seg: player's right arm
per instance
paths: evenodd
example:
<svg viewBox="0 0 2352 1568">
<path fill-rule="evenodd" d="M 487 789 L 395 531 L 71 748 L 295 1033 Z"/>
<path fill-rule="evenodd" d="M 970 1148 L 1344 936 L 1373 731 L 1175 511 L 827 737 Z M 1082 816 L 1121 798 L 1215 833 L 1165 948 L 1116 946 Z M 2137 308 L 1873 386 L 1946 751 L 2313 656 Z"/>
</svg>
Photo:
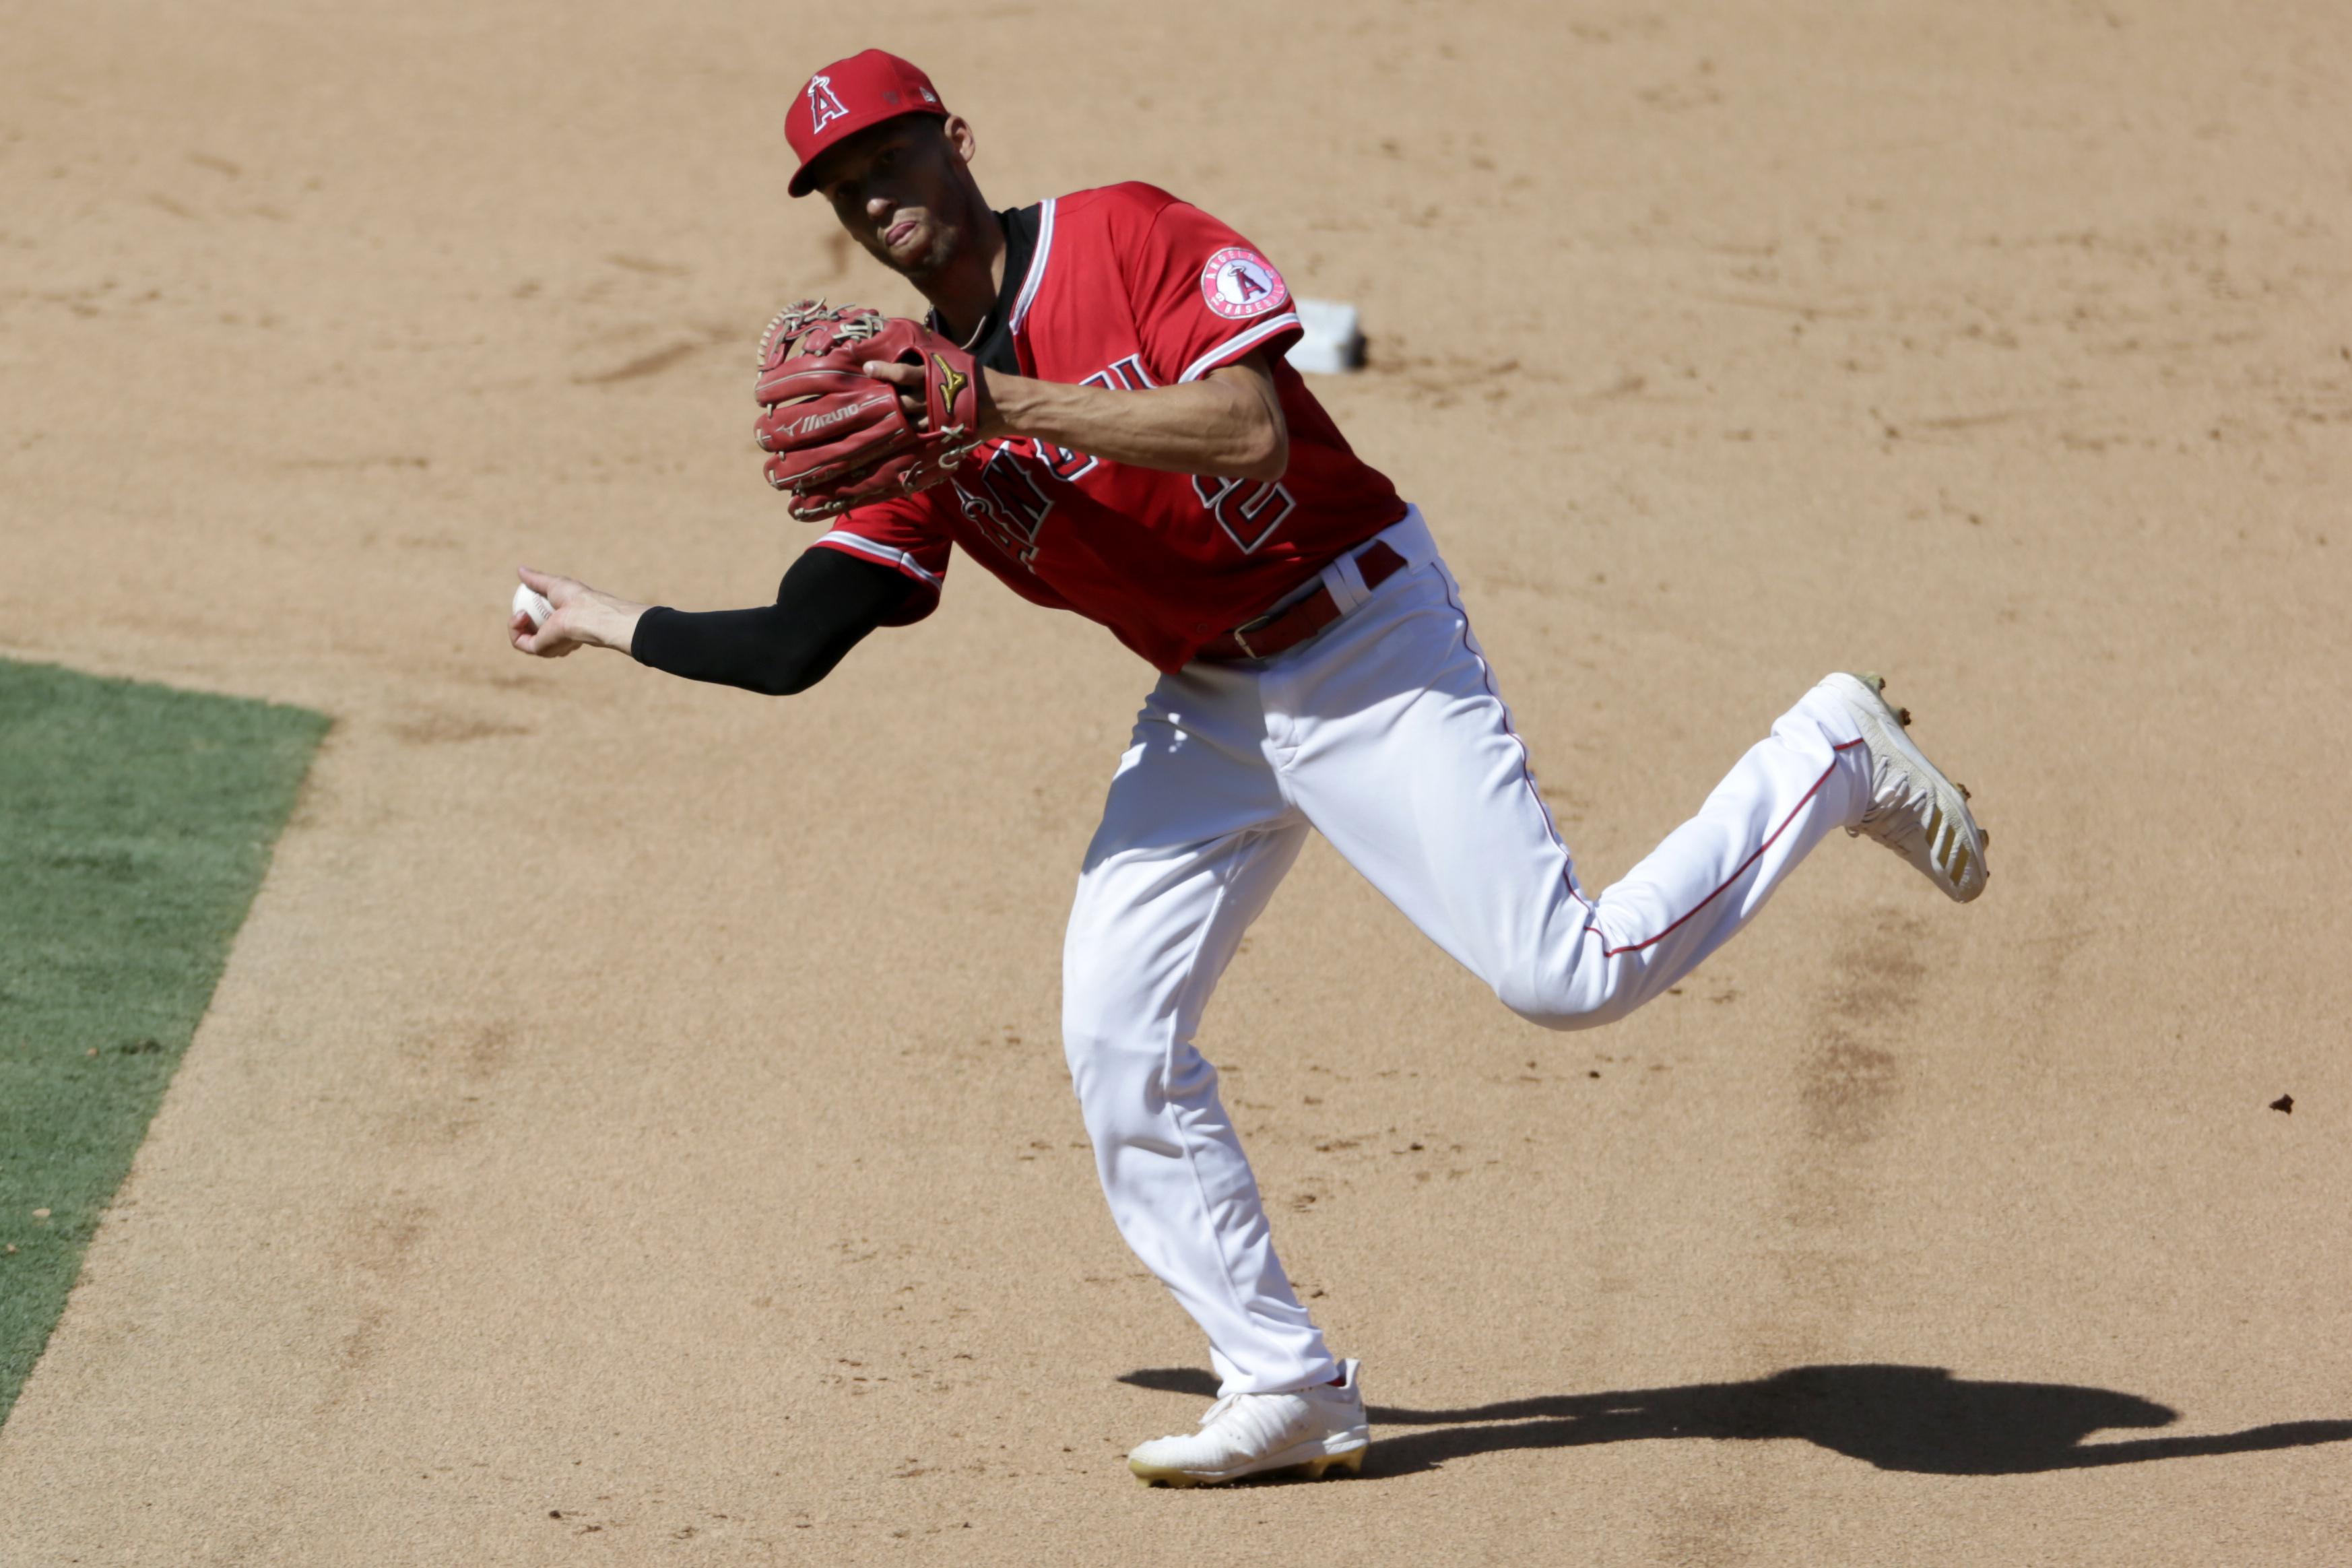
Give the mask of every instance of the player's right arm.
<svg viewBox="0 0 2352 1568">
<path fill-rule="evenodd" d="M 984 370 L 978 374 L 978 431 L 982 437 L 1025 437 L 1109 461 L 1182 474 L 1271 481 L 1282 479 L 1288 467 L 1288 434 L 1268 354 L 1255 352 L 1192 381 L 1139 392 L 1060 383 Z M 865 374 L 897 386 L 911 418 L 922 417 L 925 371 L 919 366 L 868 361 Z"/>
<path fill-rule="evenodd" d="M 862 638 L 881 626 L 902 623 L 924 585 L 888 567 L 833 548 L 805 551 L 784 575 L 774 605 L 740 610 L 693 613 L 630 602 L 569 578 L 522 568 L 521 580 L 549 599 L 555 610 L 535 632 L 520 616 L 509 626 L 514 647 L 541 658 L 561 658 L 582 647 L 602 647 L 630 654 L 642 664 L 691 679 L 729 685 L 767 695 L 797 694 L 823 679 Z"/>
</svg>

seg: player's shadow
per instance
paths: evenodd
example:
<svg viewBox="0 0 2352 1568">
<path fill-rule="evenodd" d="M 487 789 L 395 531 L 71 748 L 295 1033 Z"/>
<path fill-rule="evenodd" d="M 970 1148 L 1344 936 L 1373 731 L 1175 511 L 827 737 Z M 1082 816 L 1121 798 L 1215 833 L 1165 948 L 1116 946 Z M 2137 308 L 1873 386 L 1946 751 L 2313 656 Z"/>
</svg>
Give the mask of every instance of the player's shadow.
<svg viewBox="0 0 2352 1568">
<path fill-rule="evenodd" d="M 1800 1438 L 1885 1469 L 1946 1475 L 2010 1475 L 2294 1447 L 2352 1439 L 2352 1419 L 2273 1424 L 2230 1434 L 2141 1437 L 2084 1445 L 2094 1432 L 2168 1426 L 2178 1413 L 2137 1395 L 2071 1384 L 1969 1382 L 1939 1368 L 1896 1365 L 1801 1366 L 1750 1382 L 1538 1397 L 1454 1410 L 1370 1406 L 1375 1438 L 1363 1472 L 1368 1477 L 1412 1473 L 1484 1452 L 1655 1439 Z M 1171 1368 L 1131 1371 L 1118 1381 L 1145 1388 L 1213 1398 L 1217 1380 L 1203 1371 Z"/>
</svg>

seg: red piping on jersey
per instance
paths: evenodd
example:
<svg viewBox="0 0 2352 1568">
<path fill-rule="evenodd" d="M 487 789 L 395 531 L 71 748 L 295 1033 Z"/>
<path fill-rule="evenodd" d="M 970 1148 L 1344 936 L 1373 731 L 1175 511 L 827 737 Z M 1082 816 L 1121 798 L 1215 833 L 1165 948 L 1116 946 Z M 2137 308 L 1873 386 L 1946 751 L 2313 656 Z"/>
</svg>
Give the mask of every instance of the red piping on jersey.
<svg viewBox="0 0 2352 1568">
<path fill-rule="evenodd" d="M 1604 947 L 1603 957 L 1613 957 L 1628 952 L 1637 952 L 1664 940 L 1739 880 L 1762 855 L 1772 846 L 1837 768 L 1838 763 L 1835 758 L 1759 848 L 1723 882 L 1684 916 L 1679 918 L 1658 934 L 1643 942 L 1612 948 Z M 1862 738 L 1832 746 L 1834 752 L 1842 753 L 1865 742 Z M 1585 927 L 1586 935 L 1599 931 L 1597 921 Z"/>
</svg>

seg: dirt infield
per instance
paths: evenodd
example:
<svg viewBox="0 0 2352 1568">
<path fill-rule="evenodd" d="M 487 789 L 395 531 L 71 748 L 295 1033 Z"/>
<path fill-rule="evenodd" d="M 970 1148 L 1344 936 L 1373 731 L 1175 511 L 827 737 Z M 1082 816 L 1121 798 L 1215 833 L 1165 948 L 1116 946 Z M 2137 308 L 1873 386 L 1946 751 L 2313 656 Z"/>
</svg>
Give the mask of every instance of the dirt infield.
<svg viewBox="0 0 2352 1568">
<path fill-rule="evenodd" d="M 1912 4 L 898 6 L 882 31 L 814 6 L 33 5 L 9 0 L 0 71 L 0 653 L 309 705 L 337 719 L 213 1005 L 0 1446 L 0 1561 L 34 1565 L 1342 1562 L 1723 1564 L 2343 1563 L 2352 1415 L 2352 922 L 2345 834 L 2352 533 L 2352 19 L 2339 4 Z M 1297 1279 L 1367 1383 L 1376 1447 L 1363 1481 L 1165 1494 L 1127 1481 L 1118 1453 L 1198 1415 L 1204 1351 L 1102 1212 L 1055 1037 L 1061 915 L 1146 669 L 1094 626 L 1023 606 L 966 563 L 932 621 L 875 639 L 811 695 L 778 702 L 666 680 L 604 654 L 540 667 L 505 648 L 500 616 L 518 560 L 693 608 L 757 602 L 806 539 L 761 484 L 748 438 L 750 349 L 777 302 L 809 289 L 907 304 L 782 192 L 781 99 L 813 64 L 873 42 L 915 57 L 979 128 L 982 184 L 1002 203 L 1139 176 L 1202 203 L 1261 242 L 1301 290 L 1362 307 L 1374 364 L 1326 400 L 1444 542 L 1588 884 L 1621 872 L 1825 668 L 1882 667 L 1995 833 L 1991 891 L 1958 910 L 1877 849 L 1835 843 L 1681 994 L 1601 1034 L 1549 1037 L 1516 1022 L 1324 851 L 1310 852 L 1238 962 L 1207 1025 Z"/>
</svg>

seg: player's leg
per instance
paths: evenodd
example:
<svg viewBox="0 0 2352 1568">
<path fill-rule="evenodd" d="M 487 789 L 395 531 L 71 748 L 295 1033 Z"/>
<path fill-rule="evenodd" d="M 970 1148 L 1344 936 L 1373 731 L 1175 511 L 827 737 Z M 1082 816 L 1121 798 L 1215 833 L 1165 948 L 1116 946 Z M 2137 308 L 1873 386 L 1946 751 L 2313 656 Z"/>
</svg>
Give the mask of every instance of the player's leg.
<svg viewBox="0 0 2352 1568">
<path fill-rule="evenodd" d="M 1858 826 L 1872 805 L 1874 752 L 1849 695 L 1823 682 L 1777 721 L 1680 827 L 1599 899 L 1586 898 L 1526 767 L 1526 757 L 1448 572 L 1423 549 L 1402 573 L 1324 637 L 1268 668 L 1262 684 L 1290 793 L 1318 828 L 1435 942 L 1489 983 L 1514 1011 L 1552 1027 L 1603 1024 L 1665 990 L 1750 920 L 1793 866 L 1832 828 Z"/>
<path fill-rule="evenodd" d="M 1266 1394 L 1326 1382 L 1339 1370 L 1277 1260 L 1254 1176 L 1218 1093 L 1216 1069 L 1194 1048 L 1193 1035 L 1214 986 L 1245 931 L 1297 856 L 1307 828 L 1282 798 L 1263 750 L 1263 726 L 1250 671 L 1220 669 L 1166 679 L 1155 691 L 1121 763 L 1081 877 L 1064 952 L 1064 1036 L 1070 1067 L 1112 1215 L 1128 1243 L 1206 1332 L 1224 1394 Z"/>
</svg>

